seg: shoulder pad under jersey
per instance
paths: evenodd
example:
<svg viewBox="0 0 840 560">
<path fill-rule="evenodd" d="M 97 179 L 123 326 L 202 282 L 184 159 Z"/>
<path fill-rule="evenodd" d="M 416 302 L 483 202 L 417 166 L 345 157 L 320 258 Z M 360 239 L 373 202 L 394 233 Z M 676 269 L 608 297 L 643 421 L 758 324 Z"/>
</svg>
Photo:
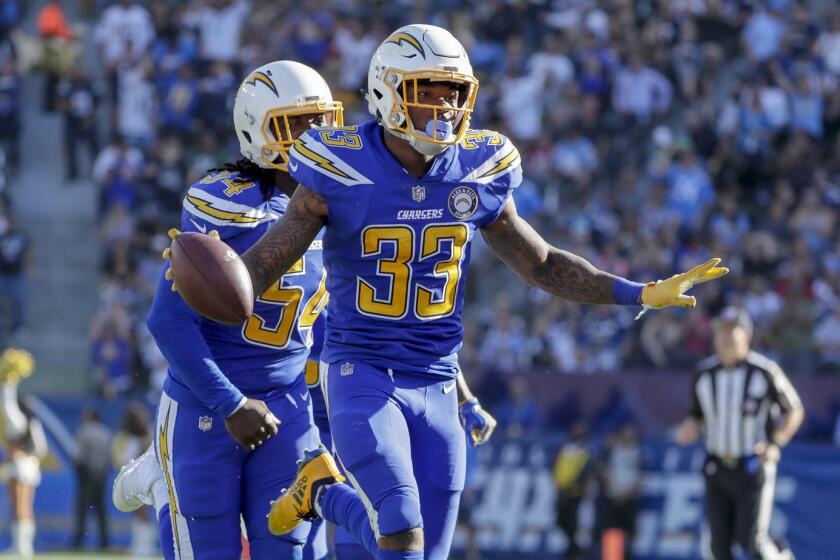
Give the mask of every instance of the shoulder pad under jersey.
<svg viewBox="0 0 840 560">
<path fill-rule="evenodd" d="M 257 180 L 241 177 L 235 172 L 222 171 L 205 177 L 191 186 L 183 200 L 182 223 L 182 231 L 195 231 L 206 233 L 211 230 L 217 230 L 222 238 L 229 238 L 247 229 L 255 228 L 262 223 L 277 219 L 264 201 Z"/>
<path fill-rule="evenodd" d="M 289 174 L 307 188 L 320 192 L 321 186 L 333 181 L 348 186 L 373 183 L 365 174 L 364 165 L 366 158 L 362 137 L 358 132 L 358 127 L 328 127 L 307 131 L 295 141 L 289 153 Z"/>
<path fill-rule="evenodd" d="M 498 132 L 487 130 L 468 130 L 461 142 L 460 149 L 461 166 L 465 174 L 461 181 L 473 183 L 486 184 L 497 183 L 507 189 L 516 188 L 522 180 L 521 159 L 519 152 L 510 140 Z"/>
</svg>

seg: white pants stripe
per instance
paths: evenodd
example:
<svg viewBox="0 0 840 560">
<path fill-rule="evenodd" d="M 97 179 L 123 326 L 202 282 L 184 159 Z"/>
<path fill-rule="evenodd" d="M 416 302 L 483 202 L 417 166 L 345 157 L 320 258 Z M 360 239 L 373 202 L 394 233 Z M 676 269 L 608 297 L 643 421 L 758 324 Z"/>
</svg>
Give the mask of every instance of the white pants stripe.
<svg viewBox="0 0 840 560">
<path fill-rule="evenodd" d="M 775 543 L 770 539 L 769 532 L 769 528 L 772 514 L 777 468 L 777 463 L 769 461 L 765 461 L 762 466 L 765 480 L 761 489 L 759 500 L 759 510 L 756 529 L 756 544 L 762 558 L 773 560 L 778 560 L 786 557 L 779 550 Z"/>
<path fill-rule="evenodd" d="M 173 461 L 174 451 L 173 447 L 174 433 L 178 409 L 178 403 L 163 392 L 156 422 L 156 434 L 155 441 L 157 457 L 163 471 L 169 497 L 170 513 L 172 521 L 175 557 L 178 560 L 194 560 L 194 555 L 190 538 L 187 520 L 182 514 L 175 484 Z"/>
</svg>

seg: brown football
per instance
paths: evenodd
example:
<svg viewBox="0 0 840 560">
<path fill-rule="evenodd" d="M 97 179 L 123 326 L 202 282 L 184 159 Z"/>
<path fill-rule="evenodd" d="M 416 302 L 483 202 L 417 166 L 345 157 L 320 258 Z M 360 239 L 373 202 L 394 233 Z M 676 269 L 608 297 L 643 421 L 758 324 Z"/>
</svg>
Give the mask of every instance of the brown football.
<svg viewBox="0 0 840 560">
<path fill-rule="evenodd" d="M 253 313 L 253 289 L 247 268 L 234 250 L 224 242 L 208 235 L 192 232 L 179 234 L 173 241 L 170 248 L 171 269 L 176 288 L 186 303 L 194 310 L 206 318 L 222 323 L 231 324 L 241 324 Z"/>
</svg>

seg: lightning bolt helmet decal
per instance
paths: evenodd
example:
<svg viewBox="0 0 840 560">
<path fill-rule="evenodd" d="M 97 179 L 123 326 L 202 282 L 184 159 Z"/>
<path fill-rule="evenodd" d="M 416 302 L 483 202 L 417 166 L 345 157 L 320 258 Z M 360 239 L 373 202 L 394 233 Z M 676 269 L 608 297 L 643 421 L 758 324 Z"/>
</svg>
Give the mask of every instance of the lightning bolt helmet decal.
<svg viewBox="0 0 840 560">
<path fill-rule="evenodd" d="M 265 85 L 276 95 L 274 96 L 279 96 L 276 86 L 270 77 L 266 73 L 259 71 L 255 71 L 242 83 L 246 84 L 250 84 L 256 86 L 257 82 L 263 83 Z"/>
<path fill-rule="evenodd" d="M 392 43 L 399 46 L 405 43 L 416 49 L 420 53 L 421 57 L 425 58 L 425 51 L 421 43 L 413 36 L 404 32 L 395 33 L 384 42 L 388 43 Z"/>
</svg>

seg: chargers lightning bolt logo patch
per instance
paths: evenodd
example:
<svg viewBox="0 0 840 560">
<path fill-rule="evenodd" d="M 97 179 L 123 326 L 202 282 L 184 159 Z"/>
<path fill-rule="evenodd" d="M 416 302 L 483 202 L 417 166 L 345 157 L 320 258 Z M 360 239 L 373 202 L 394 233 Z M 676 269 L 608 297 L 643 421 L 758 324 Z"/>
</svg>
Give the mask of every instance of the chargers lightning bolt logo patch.
<svg viewBox="0 0 840 560">
<path fill-rule="evenodd" d="M 262 217 L 258 212 L 251 215 L 239 212 L 227 211 L 213 206 L 212 202 L 206 201 L 195 196 L 188 194 L 185 199 L 200 211 L 214 218 L 225 220 L 240 224 L 255 224 L 259 223 Z"/>
<path fill-rule="evenodd" d="M 405 43 L 416 49 L 420 53 L 421 57 L 425 58 L 425 52 L 423 47 L 417 39 L 408 33 L 401 32 L 395 34 L 388 38 L 385 42 L 395 44 L 399 46 Z M 411 55 L 412 57 L 417 55 Z"/>
<path fill-rule="evenodd" d="M 331 161 L 322 155 L 308 148 L 301 139 L 296 139 L 292 147 L 302 156 L 313 163 L 317 166 L 345 179 L 354 179 L 352 177 L 337 167 L 335 163 Z"/>
<path fill-rule="evenodd" d="M 263 72 L 254 72 L 242 83 L 256 86 L 257 82 L 263 83 L 265 85 L 276 95 L 274 96 L 279 96 L 277 89 L 275 85 L 268 75 Z"/>
</svg>

